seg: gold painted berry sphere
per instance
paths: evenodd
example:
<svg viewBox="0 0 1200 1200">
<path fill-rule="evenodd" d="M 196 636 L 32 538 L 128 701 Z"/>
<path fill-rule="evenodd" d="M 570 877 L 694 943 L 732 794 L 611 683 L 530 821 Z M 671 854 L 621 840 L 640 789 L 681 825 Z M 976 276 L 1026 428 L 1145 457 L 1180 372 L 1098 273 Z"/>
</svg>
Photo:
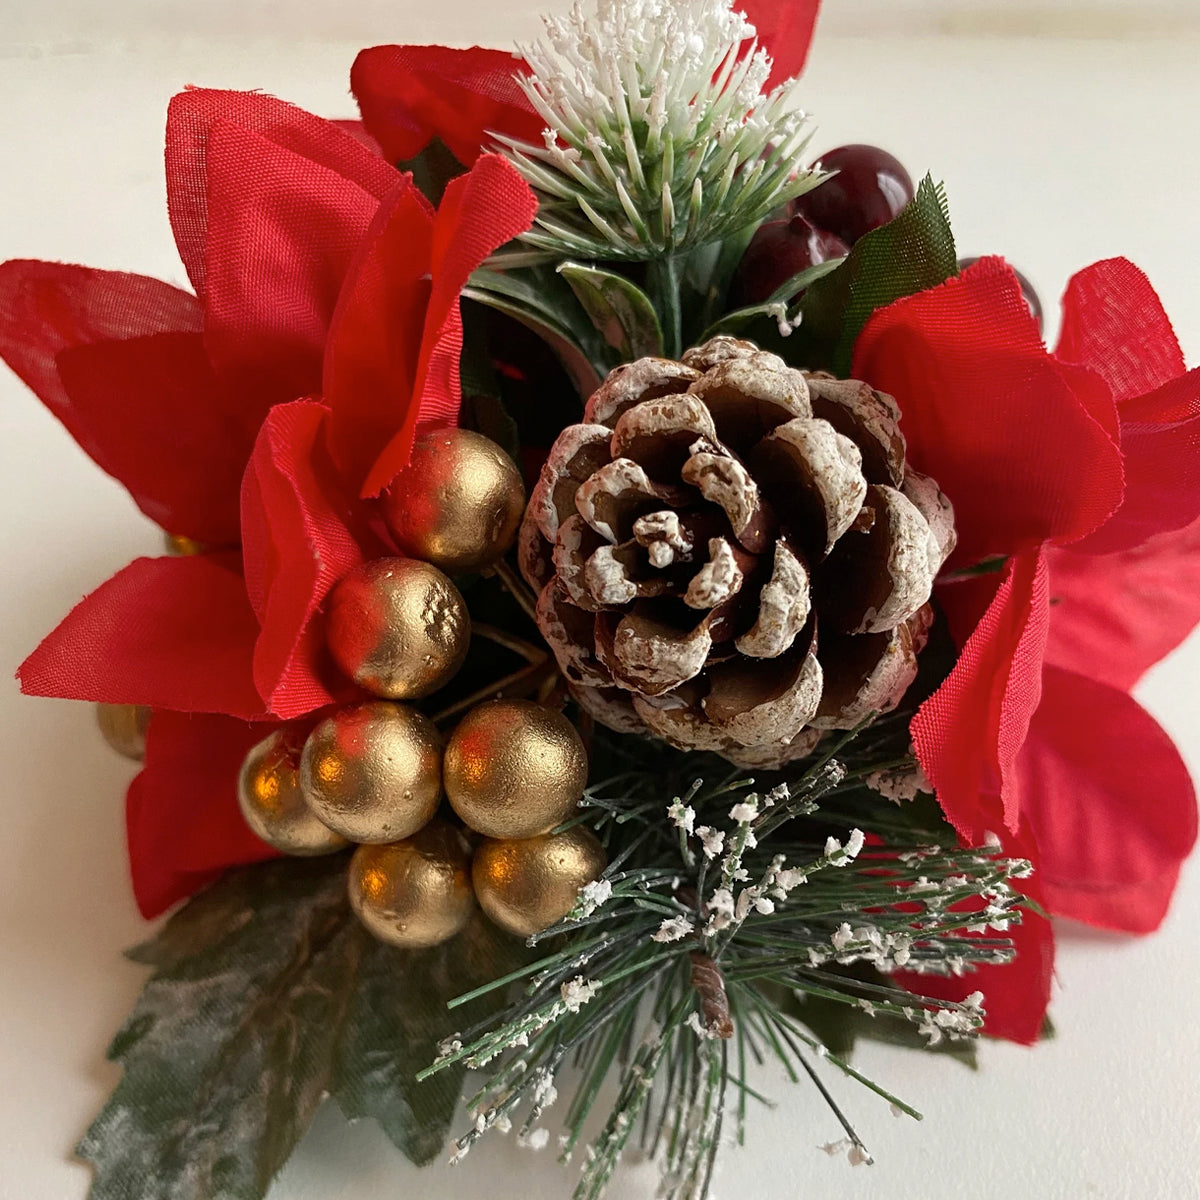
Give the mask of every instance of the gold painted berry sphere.
<svg viewBox="0 0 1200 1200">
<path fill-rule="evenodd" d="M 470 642 L 470 620 L 463 598 L 448 577 L 431 564 L 408 558 L 382 558 L 362 564 L 340 581 L 329 598 L 326 621 L 326 639 L 331 655 L 345 674 L 365 689 L 387 699 L 415 699 L 429 695 L 446 683 L 462 665 Z"/>
<path fill-rule="evenodd" d="M 451 575 L 477 571 L 493 565 L 511 547 L 524 512 L 525 490 L 519 469 L 501 447 L 485 436 L 469 430 L 449 429 L 425 435 L 417 440 L 408 466 L 398 475 L 381 501 L 384 518 L 401 549 L 417 558 L 431 562 Z"/>
<path fill-rule="evenodd" d="M 486 840 L 476 849 L 471 872 L 476 896 L 486 915 L 497 925 L 516 936 L 527 937 L 547 929 L 565 917 L 575 905 L 580 888 L 600 877 L 606 865 L 606 855 L 597 837 L 584 827 L 578 825 L 558 834 L 549 834 L 522 840 Z"/>
<path fill-rule="evenodd" d="M 316 727 L 305 742 L 300 764 L 300 785 L 308 805 L 323 823 L 355 843 L 388 843 L 411 836 L 434 816 L 441 791 L 442 738 L 429 719 L 408 706 L 382 701 L 370 701 L 339 710 Z"/>
<path fill-rule="evenodd" d="M 349 873 L 349 895 L 352 908 L 369 931 L 383 941 L 400 948 L 421 948 L 436 945 L 455 935 L 466 925 L 475 906 L 470 877 L 470 855 L 463 837 L 454 827 L 443 821 L 432 821 L 411 838 L 390 844 L 359 846 L 352 858 Z"/>
<path fill-rule="evenodd" d="M 253 834 L 285 854 L 308 857 L 334 852 L 348 845 L 346 839 L 322 823 L 304 800 L 299 783 L 300 742 L 289 731 L 277 730 L 250 750 L 239 773 L 238 798 L 242 814 Z"/>
<path fill-rule="evenodd" d="M 493 838 L 526 838 L 550 831 L 573 812 L 585 789 L 588 767 L 586 751 L 573 725 L 561 714 L 528 700 L 494 700 L 476 706 L 464 717 L 449 739 L 444 762 L 444 781 L 449 802 L 464 823 L 477 832 Z"/>
</svg>

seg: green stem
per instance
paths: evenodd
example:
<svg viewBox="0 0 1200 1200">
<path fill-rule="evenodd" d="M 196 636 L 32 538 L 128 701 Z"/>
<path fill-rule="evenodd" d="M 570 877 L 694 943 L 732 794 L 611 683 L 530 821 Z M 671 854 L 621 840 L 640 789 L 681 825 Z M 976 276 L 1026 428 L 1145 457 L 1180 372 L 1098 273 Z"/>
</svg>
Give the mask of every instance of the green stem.
<svg viewBox="0 0 1200 1200">
<path fill-rule="evenodd" d="M 650 260 L 648 264 L 648 282 L 650 293 L 655 302 L 662 322 L 665 356 L 677 360 L 683 352 L 682 307 L 680 294 L 681 280 L 680 264 L 675 254 L 666 254 L 661 257 Z"/>
</svg>

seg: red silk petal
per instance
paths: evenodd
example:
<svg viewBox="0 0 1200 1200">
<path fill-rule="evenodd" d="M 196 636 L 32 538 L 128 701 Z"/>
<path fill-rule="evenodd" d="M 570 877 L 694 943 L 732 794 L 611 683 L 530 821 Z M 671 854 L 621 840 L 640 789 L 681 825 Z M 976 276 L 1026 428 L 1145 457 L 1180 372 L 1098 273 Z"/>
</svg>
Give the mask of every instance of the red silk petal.
<svg viewBox="0 0 1200 1200">
<path fill-rule="evenodd" d="M 330 407 L 329 442 L 337 463 L 356 486 L 363 480 L 382 449 L 405 422 L 413 401 L 424 324 L 429 304 L 433 217 L 429 204 L 407 176 L 379 210 L 348 273 L 330 328 L 324 366 L 324 398 Z"/>
<path fill-rule="evenodd" d="M 243 520 L 247 589 L 262 626 L 254 654 L 254 679 L 268 711 L 282 718 L 296 717 L 333 702 L 358 698 L 360 692 L 336 671 L 326 649 L 318 610 L 333 585 L 353 567 L 386 551 L 365 527 L 363 509 L 340 492 L 336 472 L 323 444 L 323 426 L 329 410 L 317 403 L 302 401 L 274 407 L 263 426 L 243 485 Z"/>
<path fill-rule="evenodd" d="M 1122 494 L 1121 455 L 1108 430 L 1114 428 L 1110 402 L 1093 386 L 1077 391 L 1077 371 L 1063 371 L 1045 351 L 1012 269 L 1000 259 L 985 259 L 937 288 L 898 301 L 873 315 L 857 341 L 853 374 L 894 395 L 900 404 L 910 460 L 917 469 L 933 476 L 955 504 L 959 541 L 953 562 L 965 564 L 993 555 L 1029 550 L 1045 540 L 1070 541 L 1090 533 L 1116 509 Z"/>
<path fill-rule="evenodd" d="M 1137 934 L 1154 931 L 1164 918 L 1182 863 L 1195 844 L 1197 833 L 1196 795 L 1187 769 L 1168 735 L 1148 713 L 1124 691 L 1051 666 L 1045 672 L 1042 698 L 1019 762 L 1023 804 L 1038 842 L 1041 886 L 1051 912 L 1103 927 Z"/>
<path fill-rule="evenodd" d="M 1122 406 L 1121 442 L 1126 482 L 1125 500 L 1108 522 L 1073 547 L 1090 554 L 1107 554 L 1136 547 L 1159 533 L 1181 529 L 1200 517 L 1200 368 L 1173 378 L 1150 393 L 1127 400 Z"/>
<path fill-rule="evenodd" d="M 524 62 L 509 52 L 479 47 L 456 49 L 434 45 L 384 45 L 361 50 L 351 69 L 351 88 L 359 104 L 367 130 L 380 142 L 386 159 L 396 163 L 417 156 L 436 136 L 464 165 L 472 165 L 490 140 L 487 135 L 493 131 L 521 139 L 540 142 L 544 120 L 536 113 L 515 80 L 516 73 L 527 71 Z"/>
<path fill-rule="evenodd" d="M 213 124 L 219 120 L 235 124 L 352 183 L 380 200 L 396 183 L 395 171 L 390 165 L 336 125 L 285 102 L 260 93 L 191 88 L 173 97 L 168 110 L 166 137 L 166 175 L 169 212 L 177 246 L 197 295 L 204 296 L 206 285 L 206 251 L 209 227 L 209 142 Z M 244 164 L 250 178 L 255 176 L 256 163 Z"/>
<path fill-rule="evenodd" d="M 219 712 L 247 718 L 261 714 L 264 706 L 253 685 L 251 663 L 258 626 L 248 602 L 237 554 L 210 554 L 183 558 L 137 559 L 79 603 L 23 664 L 17 673 L 25 694 L 142 705 L 188 712 Z"/>
<path fill-rule="evenodd" d="M 95 462 L 124 485 L 145 514 L 165 528 L 211 544 L 237 543 L 236 486 L 253 438 L 220 389 L 203 352 L 200 306 L 192 295 L 147 277 L 37 261 L 13 261 L 0 265 L 0 354 L 51 410 Z"/>
<path fill-rule="evenodd" d="M 459 363 L 463 339 L 459 296 L 470 275 L 496 249 L 530 228 L 537 210 L 537 198 L 515 168 L 505 158 L 490 154 L 480 156 L 470 172 L 449 182 L 434 221 L 432 252 L 432 286 L 424 327 L 414 396 L 417 402 L 408 407 L 403 424 L 372 467 L 363 486 L 363 496 L 377 495 L 407 463 L 416 432 L 456 424 L 461 398 Z"/>
<path fill-rule="evenodd" d="M 345 275 L 379 205 L 378 198 L 359 184 L 261 136 L 219 119 L 209 130 L 207 161 L 209 188 L 205 340 L 216 371 L 264 416 L 268 406 L 319 392 L 326 336 Z"/>
<path fill-rule="evenodd" d="M 149 920 L 216 879 L 226 867 L 275 857 L 278 853 L 251 833 L 241 815 L 236 798 L 236 781 L 245 753 L 271 731 L 273 725 L 251 724 L 218 715 L 190 715 L 164 711 L 154 713 L 148 732 L 145 765 L 128 790 L 126 810 L 127 836 L 134 895 L 141 913 Z"/>
<path fill-rule="evenodd" d="M 360 120 L 352 119 L 334 119 L 331 123 L 343 132 L 348 134 L 374 154 L 382 156 L 382 150 L 378 142 L 367 130 L 364 123 Z"/>
<path fill-rule="evenodd" d="M 1066 361 L 1090 367 L 1106 381 L 1118 402 L 1150 391 L 1183 373 L 1186 368 L 1179 342 L 1159 298 L 1144 273 L 1123 257 L 1098 262 L 1077 273 L 1069 282 L 1062 303 L 1062 324 L 1056 355 Z"/>
<path fill-rule="evenodd" d="M 1013 558 L 990 606 L 964 645 L 956 665 L 938 690 L 920 707 L 910 726 L 918 759 L 934 787 L 942 810 L 967 844 L 982 845 L 988 832 L 997 832 L 1001 822 L 1012 831 L 1019 825 L 1020 803 L 1015 766 L 1032 716 L 1038 704 L 1049 617 L 1046 562 L 1043 554 L 1028 554 Z"/>
<path fill-rule="evenodd" d="M 125 485 L 143 512 L 163 528 L 211 546 L 233 546 L 240 541 L 238 502 L 241 478 L 259 422 L 255 413 L 230 411 L 229 395 L 213 374 L 200 333 L 163 333 L 148 337 L 98 343 L 63 350 L 58 359 L 59 375 L 76 411 L 87 413 L 88 435 L 107 449 L 105 467 Z"/>
<path fill-rule="evenodd" d="M 1053 551 L 1049 556 L 1052 609 L 1046 661 L 1125 691 L 1132 688 L 1147 670 L 1180 644 L 1200 622 L 1200 520 L 1183 530 L 1164 534 L 1131 551 L 1101 556 L 1078 554 L 1073 548 Z"/>
<path fill-rule="evenodd" d="M 740 0 L 738 6 L 755 27 L 759 42 L 771 55 L 773 62 L 769 87 L 800 74 L 805 63 L 811 43 L 821 0 Z"/>
</svg>

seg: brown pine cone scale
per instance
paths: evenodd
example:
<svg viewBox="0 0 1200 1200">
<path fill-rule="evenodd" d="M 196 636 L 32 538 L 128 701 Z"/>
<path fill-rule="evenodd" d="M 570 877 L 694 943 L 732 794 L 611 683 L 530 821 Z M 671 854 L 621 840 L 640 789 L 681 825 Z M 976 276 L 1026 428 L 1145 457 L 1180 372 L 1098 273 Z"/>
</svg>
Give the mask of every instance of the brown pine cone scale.
<svg viewBox="0 0 1200 1200">
<path fill-rule="evenodd" d="M 845 729 L 897 705 L 915 676 L 917 658 L 928 633 L 932 581 L 954 546 L 953 509 L 932 480 L 908 469 L 896 402 L 863 382 L 801 372 L 740 338 L 719 337 L 686 353 L 681 362 L 648 357 L 615 369 L 588 401 L 583 423 L 567 428 L 555 442 L 532 494 L 518 545 L 521 571 L 538 593 L 537 621 L 579 703 L 600 722 L 620 731 L 654 735 L 682 749 L 714 751 L 745 767 L 771 768 L 809 753 L 827 730 Z"/>
</svg>

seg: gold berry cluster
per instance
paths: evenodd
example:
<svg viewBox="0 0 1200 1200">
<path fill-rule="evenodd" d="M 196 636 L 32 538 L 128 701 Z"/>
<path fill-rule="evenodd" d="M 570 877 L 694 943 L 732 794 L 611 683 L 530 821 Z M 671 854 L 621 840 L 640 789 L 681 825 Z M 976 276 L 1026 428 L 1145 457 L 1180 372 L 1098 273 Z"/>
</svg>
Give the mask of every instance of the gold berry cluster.
<svg viewBox="0 0 1200 1200">
<path fill-rule="evenodd" d="M 456 674 L 467 656 L 472 628 L 466 604 L 449 575 L 489 569 L 509 551 L 524 510 L 524 489 L 518 469 L 495 443 L 470 431 L 448 430 L 418 440 L 411 462 L 383 498 L 382 514 L 402 555 L 367 562 L 340 580 L 327 603 L 325 637 L 331 656 L 341 671 L 376 698 L 337 709 L 301 739 L 293 730 L 278 730 L 249 751 L 239 775 L 238 797 L 245 820 L 259 837 L 286 854 L 307 856 L 336 852 L 356 842 L 348 876 L 351 906 L 368 929 L 385 942 L 408 948 L 435 946 L 463 929 L 478 902 L 491 921 L 525 937 L 553 925 L 573 908 L 579 888 L 599 876 L 604 854 L 593 834 L 579 826 L 553 833 L 574 811 L 587 783 L 587 753 L 573 725 L 560 713 L 529 700 L 495 698 L 468 710 L 448 738 L 412 703 L 434 694 Z M 438 815 L 444 799 L 458 821 Z"/>
</svg>

